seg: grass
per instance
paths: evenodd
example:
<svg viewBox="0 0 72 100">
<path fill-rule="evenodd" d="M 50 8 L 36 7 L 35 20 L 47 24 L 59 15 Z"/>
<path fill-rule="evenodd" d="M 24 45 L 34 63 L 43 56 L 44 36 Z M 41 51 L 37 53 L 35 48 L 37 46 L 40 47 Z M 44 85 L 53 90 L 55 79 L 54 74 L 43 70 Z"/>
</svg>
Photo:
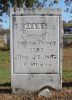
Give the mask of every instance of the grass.
<svg viewBox="0 0 72 100">
<path fill-rule="evenodd" d="M 62 67 L 63 71 L 63 80 L 66 81 L 72 81 L 72 47 L 67 47 L 63 49 L 63 69 Z"/>
<path fill-rule="evenodd" d="M 10 58 L 9 51 L 3 51 L 5 52 L 0 51 L 0 83 L 10 82 Z"/>
<path fill-rule="evenodd" d="M 11 78 L 10 71 L 10 56 L 9 47 L 7 47 L 4 45 L 3 36 L 0 36 L 0 83 L 5 83 L 10 82 L 10 76 Z"/>
<path fill-rule="evenodd" d="M 72 35 L 64 35 L 63 37 L 63 41 L 64 45 L 72 45 Z"/>
<path fill-rule="evenodd" d="M 63 80 L 66 81 L 72 81 L 72 71 L 64 70 L 63 71 Z"/>
</svg>

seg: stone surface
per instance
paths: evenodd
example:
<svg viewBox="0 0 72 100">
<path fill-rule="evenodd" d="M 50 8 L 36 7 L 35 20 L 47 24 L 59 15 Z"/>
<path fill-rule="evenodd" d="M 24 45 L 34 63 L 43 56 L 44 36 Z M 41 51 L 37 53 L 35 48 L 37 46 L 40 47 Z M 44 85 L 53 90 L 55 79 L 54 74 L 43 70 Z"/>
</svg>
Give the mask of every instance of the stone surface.
<svg viewBox="0 0 72 100">
<path fill-rule="evenodd" d="M 59 61 L 60 63 L 59 54 L 59 17 L 57 16 L 14 16 L 13 19 L 14 20 L 13 27 L 14 25 L 13 31 L 14 29 L 13 36 L 14 37 L 13 40 L 14 40 L 13 43 L 13 48 L 14 56 L 13 54 L 14 69 L 14 73 L 24 74 L 37 73 L 59 73 L 59 66 L 60 68 Z"/>
<path fill-rule="evenodd" d="M 45 89 L 41 91 L 38 95 L 39 96 L 50 97 L 52 96 L 51 91 L 50 93 L 49 89 Z"/>
<path fill-rule="evenodd" d="M 24 10 L 20 9 L 15 12 L 11 11 L 11 36 L 10 34 L 11 40 L 11 61 L 11 81 L 12 89 L 13 87 L 15 91 L 16 90 L 15 88 L 23 89 L 26 91 L 36 91 L 45 86 L 50 86 L 57 89 L 62 89 L 61 72 L 61 64 L 62 66 L 61 59 L 62 61 L 61 56 L 60 44 L 61 40 L 60 35 L 60 17 L 56 15 L 51 16 L 50 14 L 50 10 L 43 10 L 45 9 L 40 10 L 36 9 L 38 10 L 28 9 Z M 55 14 L 57 11 L 53 10 L 53 12 L 51 9 L 51 13 Z M 58 14 L 59 16 L 59 11 Z M 39 13 L 40 11 L 40 15 Z"/>
<path fill-rule="evenodd" d="M 4 35 L 4 45 L 9 46 L 10 46 L 10 34 L 6 33 Z"/>
</svg>

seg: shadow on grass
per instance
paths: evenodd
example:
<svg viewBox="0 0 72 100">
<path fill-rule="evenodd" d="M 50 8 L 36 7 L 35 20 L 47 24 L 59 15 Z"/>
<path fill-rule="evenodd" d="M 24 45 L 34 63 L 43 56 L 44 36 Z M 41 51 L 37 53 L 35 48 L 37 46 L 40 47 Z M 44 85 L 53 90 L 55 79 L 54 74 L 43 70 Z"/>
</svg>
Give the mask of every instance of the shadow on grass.
<svg viewBox="0 0 72 100">
<path fill-rule="evenodd" d="M 0 87 L 3 87 L 1 86 L 6 87 L 10 87 L 11 85 L 11 83 L 2 83 L 4 84 L 0 84 Z"/>
<path fill-rule="evenodd" d="M 0 51 L 6 51 L 10 50 L 10 47 L 0 47 Z"/>
<path fill-rule="evenodd" d="M 0 84 L 0 91 L 1 95 L 3 93 L 11 93 L 11 83 L 3 83 L 5 84 Z"/>
<path fill-rule="evenodd" d="M 72 82 L 63 82 L 62 85 L 62 87 L 72 87 Z"/>
<path fill-rule="evenodd" d="M 5 84 L 0 84 L 0 93 L 6 93 L 7 95 L 7 93 L 11 94 L 12 89 L 11 88 L 11 83 L 3 83 Z M 67 87 L 72 87 L 72 82 L 63 82 L 62 85 L 62 87 L 69 88 Z"/>
</svg>

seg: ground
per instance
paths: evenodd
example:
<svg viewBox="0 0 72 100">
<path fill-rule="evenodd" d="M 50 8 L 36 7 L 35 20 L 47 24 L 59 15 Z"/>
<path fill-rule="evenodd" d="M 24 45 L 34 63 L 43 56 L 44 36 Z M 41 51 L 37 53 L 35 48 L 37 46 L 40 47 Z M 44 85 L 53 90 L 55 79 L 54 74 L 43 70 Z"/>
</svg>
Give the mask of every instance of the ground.
<svg viewBox="0 0 72 100">
<path fill-rule="evenodd" d="M 5 86 L 0 86 L 0 100 L 72 100 L 72 84 L 68 83 L 69 87 L 65 85 L 67 85 L 67 83 L 63 83 L 63 89 L 60 91 L 51 91 L 52 95 L 52 96 L 47 98 L 45 97 L 41 97 L 43 96 L 39 97 L 36 95 L 30 94 L 32 95 L 23 95 L 11 94 L 11 90 L 10 86 L 7 86 L 3 85 Z"/>
<path fill-rule="evenodd" d="M 50 98 L 40 97 L 39 97 L 36 95 L 30 94 L 32 95 L 27 94 L 29 95 L 22 95 L 12 94 L 11 92 L 12 90 L 10 84 L 10 52 L 7 47 L 6 48 L 3 44 L 3 40 L 1 36 L 0 43 L 0 84 L 1 82 L 0 87 L 0 100 L 72 100 L 72 45 L 64 47 L 63 50 L 63 66 L 62 71 L 63 69 L 62 75 L 63 79 L 62 77 L 63 84 L 62 82 L 62 90 L 60 91 L 52 91 L 51 89 L 52 96 Z"/>
</svg>

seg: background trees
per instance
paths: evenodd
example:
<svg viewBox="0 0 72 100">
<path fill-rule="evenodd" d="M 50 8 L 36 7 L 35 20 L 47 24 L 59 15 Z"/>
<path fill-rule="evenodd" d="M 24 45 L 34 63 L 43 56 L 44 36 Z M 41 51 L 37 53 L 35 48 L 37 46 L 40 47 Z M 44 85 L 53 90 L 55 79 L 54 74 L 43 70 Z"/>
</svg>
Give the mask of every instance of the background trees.
<svg viewBox="0 0 72 100">
<path fill-rule="evenodd" d="M 2 13 L 4 12 L 8 12 L 11 6 L 12 7 L 23 7 L 24 3 L 26 7 L 33 7 L 35 5 L 37 7 L 42 6 L 43 8 L 44 4 L 45 3 L 48 1 L 49 1 L 50 5 L 49 3 L 49 7 L 50 7 L 55 4 L 59 2 L 59 0 L 43 0 L 42 1 L 41 3 L 40 0 L 0 0 L 0 15 L 4 14 Z M 72 7 L 71 9 L 72 0 L 64 0 L 65 4 L 67 5 L 67 9 L 64 11 L 72 13 Z"/>
</svg>

